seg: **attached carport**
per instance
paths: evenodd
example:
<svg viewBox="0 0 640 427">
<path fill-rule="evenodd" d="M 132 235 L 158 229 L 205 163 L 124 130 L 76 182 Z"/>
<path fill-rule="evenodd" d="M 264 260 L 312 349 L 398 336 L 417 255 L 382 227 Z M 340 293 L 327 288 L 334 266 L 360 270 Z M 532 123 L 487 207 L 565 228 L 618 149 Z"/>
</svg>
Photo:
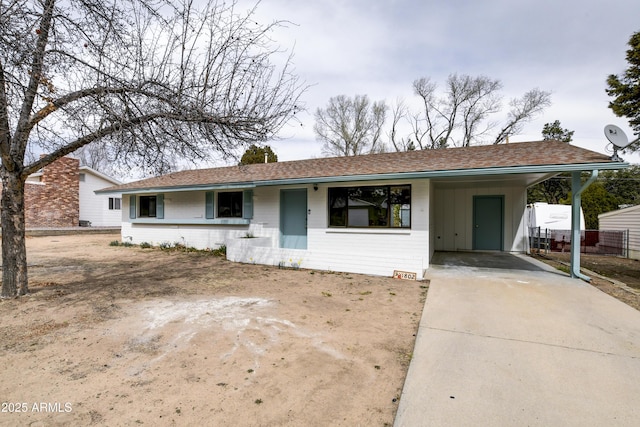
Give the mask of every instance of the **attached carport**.
<svg viewBox="0 0 640 427">
<path fill-rule="evenodd" d="M 432 209 L 433 227 L 431 231 L 431 245 L 433 252 L 444 251 L 495 251 L 521 253 L 528 253 L 528 231 L 526 218 L 527 188 L 564 172 L 570 172 L 572 177 L 572 240 L 571 276 L 588 280 L 588 278 L 580 273 L 580 235 L 579 216 L 582 192 L 596 179 L 600 170 L 615 170 L 628 167 L 628 164 L 619 162 L 600 162 L 592 163 L 529 165 L 497 168 L 493 167 L 481 169 L 442 171 L 432 176 Z M 582 176 L 585 171 L 590 177 L 583 183 Z"/>
</svg>

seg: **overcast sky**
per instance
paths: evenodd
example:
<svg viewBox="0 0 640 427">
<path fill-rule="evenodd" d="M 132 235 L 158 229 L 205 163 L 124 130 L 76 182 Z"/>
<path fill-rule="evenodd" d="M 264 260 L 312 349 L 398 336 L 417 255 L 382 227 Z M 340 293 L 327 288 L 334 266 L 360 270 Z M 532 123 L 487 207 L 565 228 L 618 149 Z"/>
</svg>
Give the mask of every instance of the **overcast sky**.
<svg viewBox="0 0 640 427">
<path fill-rule="evenodd" d="M 631 137 L 632 133 L 626 119 L 616 117 L 607 106 L 610 99 L 605 92 L 607 75 L 622 73 L 628 65 L 624 57 L 630 35 L 640 29 L 640 0 L 449 0 L 445 1 L 423 0 L 263 0 L 258 6 L 256 18 L 265 23 L 283 19 L 292 23 L 274 33 L 275 42 L 282 47 L 293 50 L 296 73 L 311 86 L 302 98 L 307 110 L 298 123 L 292 123 L 280 133 L 285 140 L 271 144 L 281 161 L 321 156 L 321 143 L 316 141 L 313 129 L 315 109 L 326 107 L 331 96 L 365 94 L 373 100 L 384 100 L 390 105 L 399 97 L 411 102 L 415 99 L 410 85 L 418 77 L 428 77 L 442 85 L 451 73 L 486 76 L 503 81 L 504 103 L 534 88 L 552 92 L 552 106 L 525 127 L 522 133 L 510 139 L 514 141 L 540 140 L 543 124 L 559 120 L 564 128 L 575 131 L 573 144 L 606 154 L 603 127 L 609 123 L 618 125 Z M 624 160 L 640 164 L 640 155 L 623 155 Z M 239 6 L 248 8 L 256 2 L 249 0 L 239 0 Z"/>
</svg>

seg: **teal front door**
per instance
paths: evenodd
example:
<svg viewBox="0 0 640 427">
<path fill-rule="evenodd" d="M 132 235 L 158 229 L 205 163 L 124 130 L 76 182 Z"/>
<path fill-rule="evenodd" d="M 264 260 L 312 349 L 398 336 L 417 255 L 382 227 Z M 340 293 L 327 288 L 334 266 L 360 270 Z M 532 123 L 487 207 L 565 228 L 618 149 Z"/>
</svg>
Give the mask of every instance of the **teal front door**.
<svg viewBox="0 0 640 427">
<path fill-rule="evenodd" d="M 280 197 L 280 247 L 294 249 L 307 249 L 307 189 L 294 189 L 292 190 L 281 190 Z"/>
<path fill-rule="evenodd" d="M 503 219 L 504 215 L 504 196 L 474 196 L 473 201 L 473 250 L 503 250 L 503 237 L 504 223 Z"/>
</svg>

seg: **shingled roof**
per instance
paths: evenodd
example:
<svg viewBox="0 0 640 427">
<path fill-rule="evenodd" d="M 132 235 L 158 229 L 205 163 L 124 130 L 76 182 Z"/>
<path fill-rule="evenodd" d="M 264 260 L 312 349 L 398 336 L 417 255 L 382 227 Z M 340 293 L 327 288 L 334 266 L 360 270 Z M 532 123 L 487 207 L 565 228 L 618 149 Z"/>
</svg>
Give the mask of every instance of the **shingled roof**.
<svg viewBox="0 0 640 427">
<path fill-rule="evenodd" d="M 136 190 L 146 190 L 186 188 L 200 188 L 235 185 L 252 186 L 282 184 L 294 181 L 322 182 L 322 178 L 334 181 L 340 178 L 382 178 L 386 175 L 400 175 L 445 176 L 449 173 L 459 176 L 467 172 L 471 175 L 479 175 L 492 170 L 507 170 L 511 173 L 529 172 L 534 168 L 544 172 L 574 170 L 578 167 L 585 169 L 616 169 L 626 167 L 626 164 L 612 161 L 605 155 L 557 141 L 528 142 L 446 149 L 388 153 L 346 157 L 324 158 L 182 171 L 107 188 L 100 192 L 132 192 Z"/>
</svg>

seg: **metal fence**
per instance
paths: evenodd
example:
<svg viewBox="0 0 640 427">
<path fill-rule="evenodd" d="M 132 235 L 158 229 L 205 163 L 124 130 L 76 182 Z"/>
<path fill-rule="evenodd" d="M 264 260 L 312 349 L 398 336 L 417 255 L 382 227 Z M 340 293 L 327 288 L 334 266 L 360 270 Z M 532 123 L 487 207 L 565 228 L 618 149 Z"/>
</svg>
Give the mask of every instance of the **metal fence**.
<svg viewBox="0 0 640 427">
<path fill-rule="evenodd" d="M 628 257 L 629 251 L 629 234 L 628 230 L 582 230 L 580 234 L 581 241 L 580 248 L 581 253 L 618 256 Z M 541 227 L 530 227 L 529 232 L 530 252 L 570 252 L 571 248 L 571 230 L 542 229 Z"/>
</svg>

